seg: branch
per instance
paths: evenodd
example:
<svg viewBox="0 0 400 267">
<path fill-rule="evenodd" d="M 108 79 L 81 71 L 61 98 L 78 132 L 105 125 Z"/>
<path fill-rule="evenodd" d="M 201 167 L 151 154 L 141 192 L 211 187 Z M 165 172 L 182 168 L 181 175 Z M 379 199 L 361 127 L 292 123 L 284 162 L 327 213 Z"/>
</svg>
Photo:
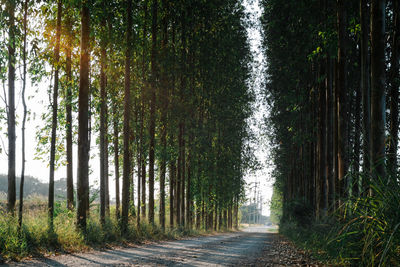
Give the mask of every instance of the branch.
<svg viewBox="0 0 400 267">
<path fill-rule="evenodd" d="M 2 136 L 0 134 L 0 138 L 2 145 L 4 148 L 5 153 L 8 158 L 8 153 L 6 149 L 5 150 L 6 147 L 3 140 Z"/>
</svg>

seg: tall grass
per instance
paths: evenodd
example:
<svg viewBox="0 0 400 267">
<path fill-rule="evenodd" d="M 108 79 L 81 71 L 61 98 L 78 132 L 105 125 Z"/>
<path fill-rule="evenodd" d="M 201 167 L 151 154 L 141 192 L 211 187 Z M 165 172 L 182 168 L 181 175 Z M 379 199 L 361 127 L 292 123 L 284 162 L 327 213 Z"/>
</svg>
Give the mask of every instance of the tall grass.
<svg viewBox="0 0 400 267">
<path fill-rule="evenodd" d="M 146 221 L 142 222 L 138 229 L 135 218 L 130 217 L 127 234 L 121 235 L 119 224 L 114 215 L 107 219 L 104 226 L 101 225 L 97 207 L 93 207 L 90 212 L 90 216 L 87 223 L 87 230 L 85 235 L 76 230 L 75 219 L 76 221 L 76 213 L 65 208 L 59 202 L 56 206 L 54 222 L 54 231 L 50 232 L 48 228 L 47 216 L 47 212 L 43 207 L 42 203 L 26 203 L 32 208 L 25 211 L 22 228 L 19 231 L 17 218 L 10 215 L 0 210 L 0 254 L 7 260 L 19 260 L 25 257 L 32 256 L 40 256 L 56 252 L 72 252 L 86 250 L 92 247 L 100 247 L 108 245 L 136 242 L 140 242 L 146 240 L 158 240 L 178 238 L 184 236 L 197 235 L 203 233 L 194 230 L 184 229 L 172 229 L 166 228 L 165 232 L 157 225 L 150 225 Z M 113 206 L 110 213 L 115 215 L 115 209 Z M 36 209 L 32 207 L 40 207 Z"/>
<path fill-rule="evenodd" d="M 362 266 L 400 266 L 400 186 L 399 181 L 396 176 L 391 176 L 384 180 L 376 177 L 372 179 L 367 177 L 372 194 L 364 194 L 364 196 L 352 196 L 345 200 L 340 208 L 328 217 L 305 225 L 298 223 L 298 220 L 292 220 L 282 223 L 280 231 L 287 236 L 303 247 L 312 251 L 314 255 L 320 259 L 341 265 Z"/>
</svg>

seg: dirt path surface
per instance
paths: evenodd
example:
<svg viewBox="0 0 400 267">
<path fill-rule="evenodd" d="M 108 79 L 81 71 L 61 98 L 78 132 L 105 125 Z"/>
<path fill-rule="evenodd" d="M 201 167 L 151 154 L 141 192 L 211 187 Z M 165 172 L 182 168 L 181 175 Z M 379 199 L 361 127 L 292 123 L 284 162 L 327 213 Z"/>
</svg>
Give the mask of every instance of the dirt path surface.
<svg viewBox="0 0 400 267">
<path fill-rule="evenodd" d="M 253 227 L 240 232 L 172 241 L 162 242 L 132 247 L 120 248 L 99 251 L 98 250 L 87 253 L 61 255 L 48 258 L 38 259 L 16 263 L 11 263 L 7 266 L 309 266 L 296 251 L 292 249 L 291 254 L 286 251 L 279 252 L 281 239 L 277 234 L 268 233 L 266 227 Z"/>
</svg>

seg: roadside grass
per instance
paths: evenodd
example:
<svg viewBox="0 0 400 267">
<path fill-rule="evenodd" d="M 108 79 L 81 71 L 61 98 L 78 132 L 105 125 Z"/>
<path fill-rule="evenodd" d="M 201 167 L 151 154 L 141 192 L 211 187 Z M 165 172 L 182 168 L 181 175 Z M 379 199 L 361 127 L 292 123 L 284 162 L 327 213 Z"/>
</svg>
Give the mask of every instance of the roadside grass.
<svg viewBox="0 0 400 267">
<path fill-rule="evenodd" d="M 143 220 L 138 228 L 136 218 L 130 216 L 129 221 L 128 230 L 126 234 L 122 235 L 120 230 L 119 223 L 115 215 L 115 207 L 111 207 L 110 216 L 103 227 L 99 219 L 98 207 L 95 206 L 91 208 L 85 235 L 78 231 L 75 224 L 76 218 L 76 213 L 67 209 L 62 207 L 65 203 L 57 202 L 54 220 L 54 231 L 50 232 L 48 226 L 47 215 L 47 211 L 43 208 L 42 203 L 26 203 L 32 208 L 24 213 L 23 224 L 21 230 L 19 230 L 17 216 L 12 216 L 0 210 L 0 256 L 5 260 L 19 260 L 33 256 L 37 257 L 66 252 L 68 253 L 88 250 L 92 248 L 109 247 L 121 245 L 126 245 L 148 241 L 153 241 L 177 239 L 184 237 L 210 234 L 214 234 L 214 231 L 197 230 L 184 228 L 172 228 L 166 227 L 164 232 L 158 224 L 152 225 Z"/>
<path fill-rule="evenodd" d="M 397 177 L 393 179 L 390 177 L 384 181 L 376 177 L 373 179 L 369 178 L 372 194 L 365 194 L 361 196 L 352 197 L 343 201 L 341 206 L 332 214 L 323 220 L 315 221 L 311 220 L 303 221 L 304 216 L 287 219 L 281 223 L 279 231 L 293 241 L 300 247 L 311 252 L 314 257 L 320 261 L 340 266 L 400 266 L 400 185 Z M 307 208 L 305 204 L 296 208 L 301 211 L 296 214 L 307 214 Z M 309 219 L 314 215 L 308 214 Z"/>
</svg>

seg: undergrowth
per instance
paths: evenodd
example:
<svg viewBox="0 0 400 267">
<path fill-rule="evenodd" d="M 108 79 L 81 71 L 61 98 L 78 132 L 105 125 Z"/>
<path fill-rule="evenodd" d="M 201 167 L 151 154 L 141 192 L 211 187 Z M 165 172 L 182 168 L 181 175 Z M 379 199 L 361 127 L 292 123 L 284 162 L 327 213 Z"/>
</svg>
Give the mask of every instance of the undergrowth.
<svg viewBox="0 0 400 267">
<path fill-rule="evenodd" d="M 192 236 L 207 233 L 204 230 L 200 231 L 182 228 L 172 228 L 166 227 L 165 232 L 157 225 L 152 225 L 144 221 L 138 228 L 136 219 L 132 217 L 129 218 L 128 232 L 122 236 L 120 229 L 119 224 L 114 215 L 109 217 L 103 227 L 100 222 L 97 210 L 91 210 L 89 218 L 87 222 L 87 230 L 85 235 L 77 231 L 75 223 L 76 217 L 76 213 L 62 208 L 58 204 L 54 219 L 54 231 L 49 231 L 47 219 L 47 212 L 43 210 L 27 211 L 24 216 L 23 223 L 21 230 L 19 229 L 17 217 L 0 210 L 0 255 L 6 260 L 19 260 L 31 256 L 43 256 L 50 253 L 83 251 L 95 247 L 100 247 L 141 242 L 147 240 L 159 240 L 174 239 L 185 236 Z M 115 214 L 115 210 L 111 210 L 111 214 Z"/>
<path fill-rule="evenodd" d="M 372 194 L 365 194 L 365 196 L 350 197 L 332 214 L 322 220 L 303 222 L 301 218 L 293 216 L 290 220 L 282 221 L 280 228 L 280 232 L 288 237 L 301 247 L 311 252 L 314 257 L 322 261 L 341 266 L 400 266 L 400 186 L 397 179 L 389 179 L 385 181 L 377 178 L 371 180 L 370 186 Z M 306 204 L 304 205 L 303 210 L 307 212 Z M 309 218 L 314 217 L 309 213 Z"/>
</svg>

